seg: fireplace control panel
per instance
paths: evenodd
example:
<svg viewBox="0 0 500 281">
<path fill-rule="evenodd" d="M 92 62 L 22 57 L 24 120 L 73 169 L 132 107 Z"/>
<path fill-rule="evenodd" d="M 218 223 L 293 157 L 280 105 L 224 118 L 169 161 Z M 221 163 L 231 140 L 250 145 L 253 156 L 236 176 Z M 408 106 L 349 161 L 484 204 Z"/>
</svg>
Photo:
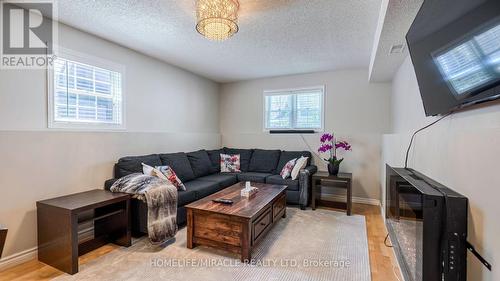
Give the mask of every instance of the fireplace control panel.
<svg viewBox="0 0 500 281">
<path fill-rule="evenodd" d="M 457 268 L 459 260 L 458 259 L 459 255 L 460 239 L 457 232 L 449 235 L 449 240 L 448 238 L 449 243 L 448 256 L 448 273 L 452 273 L 456 272 L 455 268 Z"/>
</svg>

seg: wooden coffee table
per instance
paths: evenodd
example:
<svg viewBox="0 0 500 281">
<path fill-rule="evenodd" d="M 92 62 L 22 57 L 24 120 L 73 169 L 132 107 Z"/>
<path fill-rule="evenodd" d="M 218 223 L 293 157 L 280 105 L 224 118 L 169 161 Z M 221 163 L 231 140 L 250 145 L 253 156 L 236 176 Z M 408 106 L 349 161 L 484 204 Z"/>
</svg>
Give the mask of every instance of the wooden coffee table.
<svg viewBox="0 0 500 281">
<path fill-rule="evenodd" d="M 241 255 L 241 262 L 250 262 L 252 248 L 272 227 L 281 217 L 286 217 L 286 195 L 285 191 L 287 186 L 258 183 L 252 183 L 252 186 L 257 186 L 260 190 L 249 198 L 241 197 L 239 192 L 245 187 L 243 182 L 234 185 L 186 206 L 187 210 L 187 247 L 191 249 L 199 245 L 203 245 L 221 249 Z M 233 200 L 233 205 L 226 205 L 212 202 L 212 200 L 220 198 Z"/>
</svg>

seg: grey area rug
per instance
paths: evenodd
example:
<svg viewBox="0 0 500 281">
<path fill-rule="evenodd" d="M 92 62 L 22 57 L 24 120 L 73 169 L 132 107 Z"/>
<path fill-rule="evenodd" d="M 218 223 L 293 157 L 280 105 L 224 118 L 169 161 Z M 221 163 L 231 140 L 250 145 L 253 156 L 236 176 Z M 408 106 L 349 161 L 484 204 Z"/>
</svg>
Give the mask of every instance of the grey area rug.
<svg viewBox="0 0 500 281">
<path fill-rule="evenodd" d="M 252 263 L 248 264 L 239 263 L 238 256 L 207 247 L 198 247 L 191 250 L 186 248 L 186 228 L 180 229 L 174 241 L 162 248 L 151 246 L 146 238 L 136 239 L 131 247 L 117 249 L 80 267 L 80 272 L 72 276 L 65 274 L 55 280 L 180 280 L 199 280 L 220 281 L 228 280 L 323 281 L 351 281 L 371 281 L 365 217 L 356 215 L 348 217 L 343 213 L 319 209 L 315 211 L 309 210 L 304 211 L 293 208 L 287 208 L 287 217 L 279 222 L 254 249 L 252 253 Z"/>
</svg>

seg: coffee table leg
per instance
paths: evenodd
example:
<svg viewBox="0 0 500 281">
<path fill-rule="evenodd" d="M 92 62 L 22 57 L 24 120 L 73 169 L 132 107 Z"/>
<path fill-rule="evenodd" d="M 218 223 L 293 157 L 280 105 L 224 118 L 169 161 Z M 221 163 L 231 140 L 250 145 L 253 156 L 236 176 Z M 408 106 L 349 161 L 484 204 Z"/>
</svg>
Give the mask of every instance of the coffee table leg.
<svg viewBox="0 0 500 281">
<path fill-rule="evenodd" d="M 249 262 L 251 259 L 251 245 L 250 247 L 251 241 L 251 222 L 249 221 L 244 223 L 243 222 L 242 236 L 241 257 L 241 261 L 244 262 Z"/>
<path fill-rule="evenodd" d="M 194 248 L 193 237 L 193 213 L 191 209 L 187 209 L 187 248 L 192 249 Z"/>
</svg>

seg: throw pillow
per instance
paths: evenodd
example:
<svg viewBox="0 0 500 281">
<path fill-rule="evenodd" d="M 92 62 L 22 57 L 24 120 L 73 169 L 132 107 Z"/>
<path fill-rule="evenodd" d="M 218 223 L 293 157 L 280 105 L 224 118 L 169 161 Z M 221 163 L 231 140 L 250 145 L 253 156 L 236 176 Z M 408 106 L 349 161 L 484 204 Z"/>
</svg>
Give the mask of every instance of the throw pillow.
<svg viewBox="0 0 500 281">
<path fill-rule="evenodd" d="M 186 189 L 185 185 L 182 182 L 171 167 L 169 166 L 158 166 L 156 170 L 160 172 L 159 173 L 164 175 L 177 189 L 177 190 L 181 190 L 185 191 Z"/>
<path fill-rule="evenodd" d="M 291 176 L 292 180 L 296 180 L 298 178 L 300 171 L 301 170 L 306 167 L 307 163 L 308 157 L 303 157 L 302 155 L 297 161 L 291 173 Z"/>
<path fill-rule="evenodd" d="M 295 165 L 297 160 L 297 158 L 295 158 L 287 162 L 281 171 L 280 174 L 283 179 L 289 178 Z"/>
<path fill-rule="evenodd" d="M 224 154 L 220 154 L 220 161 L 221 173 L 228 172 L 241 172 L 240 167 L 240 156 L 239 154 L 233 155 Z"/>
<path fill-rule="evenodd" d="M 144 175 L 153 176 L 160 178 L 160 179 L 169 180 L 160 170 L 161 169 L 167 166 L 157 166 L 153 168 L 153 167 L 146 164 L 142 163 L 143 169 L 143 173 Z"/>
<path fill-rule="evenodd" d="M 143 163 L 141 163 L 142 165 L 143 174 L 146 175 L 150 176 L 154 176 L 153 172 L 154 168 L 154 167 L 148 165 Z"/>
<path fill-rule="evenodd" d="M 156 166 L 158 167 L 154 168 L 152 173 L 153 175 L 154 176 L 164 180 L 166 180 L 170 182 L 170 181 L 164 173 L 159 170 L 163 168 L 161 167 L 165 167 L 163 166 Z"/>
</svg>

